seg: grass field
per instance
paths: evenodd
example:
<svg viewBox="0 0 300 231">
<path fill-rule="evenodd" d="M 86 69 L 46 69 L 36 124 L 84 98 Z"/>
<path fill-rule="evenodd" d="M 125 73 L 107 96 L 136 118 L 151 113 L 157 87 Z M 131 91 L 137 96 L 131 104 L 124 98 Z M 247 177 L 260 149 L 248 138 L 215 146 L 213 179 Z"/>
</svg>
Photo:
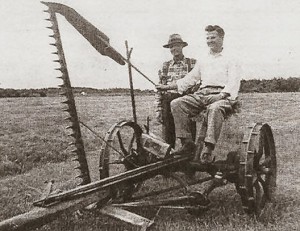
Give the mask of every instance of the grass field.
<svg viewBox="0 0 300 231">
<path fill-rule="evenodd" d="M 228 133 L 241 128 L 255 122 L 265 122 L 272 126 L 276 146 L 278 170 L 277 189 L 276 198 L 270 218 L 267 222 L 259 222 L 245 214 L 242 209 L 240 199 L 233 185 L 229 184 L 223 188 L 217 189 L 211 194 L 212 208 L 199 217 L 192 216 L 184 211 L 161 210 L 157 215 L 155 210 L 139 211 L 146 217 L 155 219 L 155 223 L 150 230 L 260 230 L 300 230 L 300 142 L 300 93 L 272 93 L 260 94 L 241 94 L 242 111 L 237 117 L 233 117 L 225 124 L 223 129 Z M 0 98 L 1 111 L 0 136 L 0 190 L 1 196 L 0 205 L 2 209 L 0 213 L 0 220 L 4 219 L 29 210 L 33 201 L 39 198 L 40 192 L 44 187 L 44 180 L 55 179 L 57 188 L 69 188 L 75 185 L 73 165 L 71 158 L 69 143 L 72 139 L 67 136 L 68 132 L 65 128 L 69 124 L 63 119 L 67 116 L 63 111 L 62 98 Z M 123 119 L 128 119 L 132 117 L 130 96 L 100 96 L 98 97 L 80 97 L 76 98 L 78 113 L 81 121 L 88 125 L 103 137 L 111 125 Z M 45 226 L 39 230 L 132 230 L 133 227 L 102 216 L 95 212 L 84 212 L 82 216 L 78 218 L 73 214 L 65 214 L 57 220 Z M 136 96 L 137 106 L 138 122 L 142 125 L 146 123 L 147 116 L 154 117 L 153 96 Z M 97 160 L 102 141 L 89 132 L 86 128 L 82 127 L 82 132 L 87 154 L 92 164 Z M 225 133 L 221 136 L 216 155 L 221 156 L 220 146 L 226 146 Z M 151 130 L 158 135 L 161 128 L 151 120 Z M 91 164 L 93 179 L 98 179 L 96 165 Z M 147 185 L 150 189 L 158 186 L 151 181 L 147 181 Z M 161 185 L 166 183 L 162 178 Z"/>
</svg>

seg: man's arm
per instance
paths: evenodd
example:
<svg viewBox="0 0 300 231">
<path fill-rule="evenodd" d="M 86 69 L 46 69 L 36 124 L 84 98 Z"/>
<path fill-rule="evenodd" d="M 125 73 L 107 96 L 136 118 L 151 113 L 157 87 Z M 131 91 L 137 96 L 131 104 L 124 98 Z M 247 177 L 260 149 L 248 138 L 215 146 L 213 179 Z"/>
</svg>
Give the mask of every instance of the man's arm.
<svg viewBox="0 0 300 231">
<path fill-rule="evenodd" d="M 177 89 L 180 94 L 182 94 L 189 89 L 197 84 L 201 80 L 200 63 L 201 62 L 196 61 L 196 63 L 194 67 L 184 78 L 177 80 Z"/>
<path fill-rule="evenodd" d="M 242 75 L 242 72 L 240 63 L 236 61 L 232 61 L 229 65 L 228 70 L 228 82 L 225 86 L 223 90 L 221 91 L 223 94 L 227 94 L 230 99 L 234 99 L 233 100 L 237 98 L 239 89 L 240 87 L 240 83 Z"/>
</svg>

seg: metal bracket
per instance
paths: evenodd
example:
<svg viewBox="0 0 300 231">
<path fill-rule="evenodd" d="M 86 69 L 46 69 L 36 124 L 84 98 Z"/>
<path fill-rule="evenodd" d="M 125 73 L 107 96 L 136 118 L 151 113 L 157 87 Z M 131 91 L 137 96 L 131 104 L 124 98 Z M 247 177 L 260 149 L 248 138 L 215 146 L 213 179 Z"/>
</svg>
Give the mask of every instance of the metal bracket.
<svg viewBox="0 0 300 231">
<path fill-rule="evenodd" d="M 49 180 L 51 181 L 45 181 L 46 185 L 47 184 L 42 194 L 40 199 L 43 200 L 47 198 L 48 198 L 48 197 L 53 191 L 54 180 Z"/>
<path fill-rule="evenodd" d="M 123 209 L 118 207 L 110 206 L 106 206 L 102 208 L 101 207 L 100 213 L 104 214 L 117 219 L 131 224 L 140 227 L 140 228 L 141 231 L 146 231 L 148 227 L 149 227 L 155 222 L 152 220 L 150 220 L 146 218 L 136 214 Z"/>
</svg>

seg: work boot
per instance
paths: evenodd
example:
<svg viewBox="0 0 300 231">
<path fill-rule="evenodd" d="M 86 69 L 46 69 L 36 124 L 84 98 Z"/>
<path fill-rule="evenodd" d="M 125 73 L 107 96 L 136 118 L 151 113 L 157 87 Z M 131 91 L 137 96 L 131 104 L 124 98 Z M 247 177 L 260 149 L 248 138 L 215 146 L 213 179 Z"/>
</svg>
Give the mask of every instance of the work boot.
<svg viewBox="0 0 300 231">
<path fill-rule="evenodd" d="M 193 156 L 196 149 L 196 146 L 194 142 L 192 141 L 189 141 L 185 142 L 183 146 L 177 150 L 172 153 L 169 154 L 172 156 Z"/>
<path fill-rule="evenodd" d="M 201 154 L 200 158 L 200 162 L 203 164 L 209 164 L 213 163 L 215 159 L 212 153 L 214 149 L 214 145 L 210 143 L 205 143 L 205 146 Z"/>
</svg>

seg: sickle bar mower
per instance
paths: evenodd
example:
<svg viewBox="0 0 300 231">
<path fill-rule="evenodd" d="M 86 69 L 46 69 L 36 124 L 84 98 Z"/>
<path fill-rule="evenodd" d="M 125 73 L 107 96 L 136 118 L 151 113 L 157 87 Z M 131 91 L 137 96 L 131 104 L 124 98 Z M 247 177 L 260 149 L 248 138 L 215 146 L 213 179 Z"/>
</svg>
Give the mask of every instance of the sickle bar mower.
<svg viewBox="0 0 300 231">
<path fill-rule="evenodd" d="M 145 132 L 135 121 L 122 121 L 113 125 L 106 134 L 100 151 L 99 166 L 100 180 L 92 182 L 84 148 L 75 102 L 62 45 L 56 14 L 60 14 L 101 54 L 109 57 L 121 65 L 130 62 L 110 46 L 108 37 L 71 8 L 62 4 L 46 2 L 41 2 L 49 8 L 45 11 L 51 16 L 47 19 L 51 24 L 52 36 L 55 41 L 52 45 L 58 50 L 53 53 L 59 57 L 54 61 L 60 64 L 58 70 L 63 74 L 59 77 L 63 82 L 61 86 L 63 96 L 67 97 L 63 103 L 68 107 L 64 110 L 68 113 L 67 120 L 71 123 L 67 128 L 72 131 L 70 135 L 75 140 L 70 144 L 76 148 L 72 151 L 76 156 L 74 160 L 78 162 L 78 166 L 80 183 L 76 188 L 58 193 L 51 191 L 51 181 L 48 186 L 46 195 L 32 204 L 36 207 L 31 211 L 0 222 L 0 231 L 18 230 L 23 231 L 34 229 L 52 221 L 65 211 L 73 212 L 79 209 L 89 208 L 98 208 L 102 214 L 109 215 L 140 227 L 144 230 L 154 222 L 121 208 L 144 207 L 167 208 L 182 208 L 193 214 L 198 214 L 208 209 L 210 205 L 209 194 L 214 189 L 230 182 L 235 184 L 237 191 L 241 198 L 244 212 L 260 216 L 268 208 L 274 199 L 277 173 L 276 154 L 274 140 L 271 128 L 268 124 L 256 123 L 246 128 L 239 149 L 228 152 L 226 160 L 219 160 L 207 165 L 190 161 L 196 159 L 203 146 L 203 136 L 199 135 L 195 154 L 195 147 L 188 147 L 180 152 L 176 152 L 162 140 L 150 133 L 148 125 Z M 175 180 L 177 185 L 146 192 L 142 190 L 148 180 L 157 176 Z M 184 189 L 184 195 L 175 197 L 172 195 L 165 199 L 148 200 L 155 196 L 171 192 L 178 189 Z M 189 186 L 202 183 L 208 181 L 207 187 L 202 191 L 191 191 Z M 198 172 L 208 172 L 208 177 L 197 179 L 193 173 Z M 205 132 L 205 123 L 203 123 L 198 134 Z"/>
</svg>

